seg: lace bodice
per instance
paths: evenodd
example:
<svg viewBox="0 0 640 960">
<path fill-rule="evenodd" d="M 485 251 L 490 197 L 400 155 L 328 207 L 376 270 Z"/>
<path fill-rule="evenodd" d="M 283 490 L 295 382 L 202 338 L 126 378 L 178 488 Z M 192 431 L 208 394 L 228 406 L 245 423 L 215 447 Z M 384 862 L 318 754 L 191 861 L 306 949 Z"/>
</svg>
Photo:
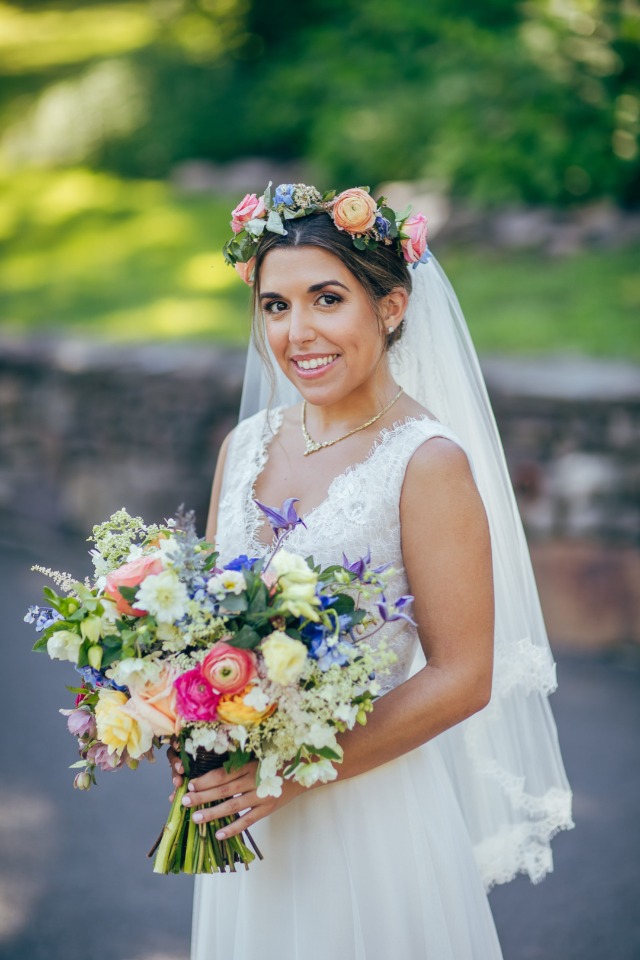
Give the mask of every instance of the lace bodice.
<svg viewBox="0 0 640 960">
<path fill-rule="evenodd" d="M 303 516 L 307 528 L 300 525 L 287 537 L 286 549 L 308 556 L 324 566 L 341 561 L 343 552 L 353 561 L 370 550 L 372 565 L 390 563 L 396 572 L 385 591 L 390 601 L 409 591 L 402 558 L 400 526 L 400 494 L 408 462 L 418 447 L 433 436 L 443 436 L 464 447 L 452 430 L 438 421 L 423 417 L 405 419 L 382 431 L 365 459 L 334 478 L 323 501 Z M 232 435 L 228 449 L 220 501 L 216 541 L 223 563 L 242 553 L 262 557 L 268 549 L 256 538 L 263 516 L 253 501 L 255 483 L 267 461 L 270 443 L 281 426 L 284 407 L 277 407 L 268 414 L 265 410 L 241 422 Z M 388 691 L 407 678 L 416 649 L 417 633 L 415 628 L 403 621 L 396 621 L 374 635 L 376 642 L 384 639 L 397 655 L 397 661 L 383 680 L 383 691 Z"/>
</svg>

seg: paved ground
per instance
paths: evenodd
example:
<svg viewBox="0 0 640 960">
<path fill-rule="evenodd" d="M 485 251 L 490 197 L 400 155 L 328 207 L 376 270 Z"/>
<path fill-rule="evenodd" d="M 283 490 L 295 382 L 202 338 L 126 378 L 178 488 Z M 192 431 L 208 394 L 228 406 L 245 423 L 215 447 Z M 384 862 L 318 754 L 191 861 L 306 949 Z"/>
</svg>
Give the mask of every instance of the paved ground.
<svg viewBox="0 0 640 960">
<path fill-rule="evenodd" d="M 74 683 L 67 666 L 30 653 L 32 634 L 20 621 L 28 603 L 38 599 L 41 579 L 28 571 L 34 561 L 84 574 L 86 544 L 22 527 L 20 547 L 10 518 L 0 524 L 0 577 L 4 631 L 0 694 L 4 733 L 0 741 L 0 954 L 1 960 L 187 960 L 192 883 L 185 877 L 155 877 L 144 854 L 160 828 L 167 810 L 168 778 L 164 764 L 102 777 L 99 787 L 87 795 L 71 790 L 74 746 L 56 709 L 65 705 L 64 683 Z M 506 960 L 637 960 L 640 955 L 640 770 L 638 740 L 640 725 L 640 651 L 606 655 L 558 655 L 560 689 L 552 699 L 569 776 L 574 789 L 576 830 L 561 835 L 554 841 L 556 872 L 536 888 L 523 878 L 490 894 Z"/>
</svg>

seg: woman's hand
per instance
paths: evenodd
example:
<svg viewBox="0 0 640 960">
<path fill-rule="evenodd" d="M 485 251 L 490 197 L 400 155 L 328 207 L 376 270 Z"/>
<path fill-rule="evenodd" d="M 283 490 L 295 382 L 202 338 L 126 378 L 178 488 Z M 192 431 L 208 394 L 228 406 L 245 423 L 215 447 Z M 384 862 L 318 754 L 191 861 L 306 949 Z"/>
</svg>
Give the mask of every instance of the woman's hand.
<svg viewBox="0 0 640 960">
<path fill-rule="evenodd" d="M 217 839 L 227 839 L 240 833 L 292 800 L 305 789 L 298 784 L 284 780 L 280 797 L 258 797 L 256 785 L 257 761 L 253 761 L 228 774 L 222 767 L 191 780 L 182 802 L 185 807 L 196 808 L 215 801 L 215 806 L 195 811 L 191 818 L 196 822 L 205 822 L 230 816 L 241 814 L 234 822 L 216 832 Z M 182 785 L 184 771 L 179 754 L 173 745 L 169 748 L 168 757 L 173 771 L 173 783 L 176 788 Z"/>
</svg>

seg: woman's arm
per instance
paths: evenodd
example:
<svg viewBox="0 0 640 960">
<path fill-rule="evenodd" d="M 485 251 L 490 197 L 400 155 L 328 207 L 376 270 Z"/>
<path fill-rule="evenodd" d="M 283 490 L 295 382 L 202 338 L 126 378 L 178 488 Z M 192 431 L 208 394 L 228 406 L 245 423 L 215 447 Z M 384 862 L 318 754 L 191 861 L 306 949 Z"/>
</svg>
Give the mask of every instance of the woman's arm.
<svg viewBox="0 0 640 960">
<path fill-rule="evenodd" d="M 485 510 L 463 450 L 447 439 L 435 437 L 420 445 L 407 467 L 400 503 L 403 559 L 414 603 L 414 616 L 428 663 L 420 672 L 378 700 L 366 726 L 358 727 L 340 736 L 345 761 L 337 766 L 339 781 L 356 776 L 408 752 L 484 707 L 490 699 L 493 658 L 494 611 L 490 536 Z M 227 836 L 240 832 L 305 790 L 291 781 L 284 784 L 282 798 L 259 800 L 255 793 L 255 764 L 250 764 L 232 777 L 216 770 L 193 783 L 194 791 L 184 800 L 194 805 L 233 796 L 210 813 L 204 810 L 203 819 L 249 810 L 225 832 Z"/>
<path fill-rule="evenodd" d="M 490 536 L 486 514 L 467 459 L 461 448 L 444 438 L 435 437 L 420 446 L 408 465 L 400 503 L 403 558 L 411 592 L 414 596 L 413 614 L 428 664 L 421 671 L 379 700 L 365 727 L 352 730 L 340 738 L 344 749 L 344 762 L 338 766 L 338 779 L 345 779 L 375 767 L 413 749 L 486 706 L 490 697 L 493 662 L 494 600 Z"/>
</svg>

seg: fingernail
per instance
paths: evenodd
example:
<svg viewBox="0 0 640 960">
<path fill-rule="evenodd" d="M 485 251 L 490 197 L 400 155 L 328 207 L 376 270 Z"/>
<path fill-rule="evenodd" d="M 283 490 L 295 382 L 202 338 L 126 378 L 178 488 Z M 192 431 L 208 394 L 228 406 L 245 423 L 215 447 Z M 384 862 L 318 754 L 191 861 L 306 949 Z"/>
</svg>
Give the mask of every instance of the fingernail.
<svg viewBox="0 0 640 960">
<path fill-rule="evenodd" d="M 220 830 L 216 832 L 216 838 L 219 839 L 224 839 L 226 835 L 224 831 Z"/>
<path fill-rule="evenodd" d="M 172 781 L 173 783 L 176 787 L 180 785 L 180 778 L 178 777 L 174 777 Z"/>
<path fill-rule="evenodd" d="M 185 795 L 182 799 L 182 805 L 187 806 L 191 805 L 192 799 L 191 797 Z"/>
<path fill-rule="evenodd" d="M 192 819 L 196 822 L 200 822 L 203 818 L 203 814 L 201 813 L 197 812 L 192 815 Z"/>
<path fill-rule="evenodd" d="M 175 768 L 178 773 L 182 774 L 184 773 L 184 769 L 182 764 L 181 763 L 177 763 Z"/>
<path fill-rule="evenodd" d="M 190 781 L 188 785 L 188 791 L 195 791 L 196 788 L 194 782 L 192 781 Z"/>
</svg>

